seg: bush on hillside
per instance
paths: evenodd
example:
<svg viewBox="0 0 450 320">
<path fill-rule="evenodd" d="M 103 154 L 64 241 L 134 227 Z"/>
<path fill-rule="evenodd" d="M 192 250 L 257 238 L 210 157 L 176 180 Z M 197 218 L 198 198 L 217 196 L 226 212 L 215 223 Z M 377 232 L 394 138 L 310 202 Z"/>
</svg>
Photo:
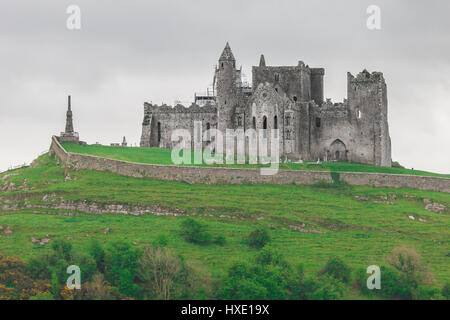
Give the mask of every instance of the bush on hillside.
<svg viewBox="0 0 450 320">
<path fill-rule="evenodd" d="M 420 284 L 430 284 L 433 280 L 433 275 L 427 268 L 423 261 L 421 256 L 417 253 L 415 249 L 407 246 L 400 246 L 393 249 L 392 253 L 386 258 L 387 263 L 407 278 L 410 282 Z"/>
<path fill-rule="evenodd" d="M 214 243 L 220 246 L 224 246 L 226 242 L 226 238 L 223 236 L 217 236 L 214 241 Z"/>
<path fill-rule="evenodd" d="M 186 241 L 197 244 L 209 244 L 212 238 L 211 234 L 207 232 L 205 226 L 199 222 L 191 218 L 188 218 L 181 223 L 181 234 L 185 239 Z"/>
<path fill-rule="evenodd" d="M 442 289 L 441 292 L 442 295 L 445 299 L 450 300 L 450 283 L 446 283 Z"/>
<path fill-rule="evenodd" d="M 327 263 L 323 269 L 319 271 L 319 274 L 327 274 L 343 282 L 348 283 L 351 279 L 351 268 L 343 262 L 340 258 L 336 257 L 333 257 L 329 259 Z"/>
<path fill-rule="evenodd" d="M 264 247 L 271 239 L 267 229 L 263 228 L 259 228 L 250 233 L 246 240 L 247 243 L 250 247 L 259 249 Z"/>
</svg>

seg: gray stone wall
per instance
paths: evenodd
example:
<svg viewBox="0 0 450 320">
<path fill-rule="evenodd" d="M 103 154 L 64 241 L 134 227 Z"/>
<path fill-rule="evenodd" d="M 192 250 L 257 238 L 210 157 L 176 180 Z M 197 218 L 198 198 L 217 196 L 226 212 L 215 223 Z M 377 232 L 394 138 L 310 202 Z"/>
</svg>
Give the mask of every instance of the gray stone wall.
<svg viewBox="0 0 450 320">
<path fill-rule="evenodd" d="M 197 183 L 214 184 L 218 183 L 239 184 L 312 184 L 323 181 L 331 183 L 333 180 L 329 172 L 322 172 L 291 170 L 280 170 L 277 175 L 268 176 L 260 174 L 260 170 L 256 169 L 225 168 L 209 167 L 190 167 L 143 164 L 110 159 L 87 155 L 66 152 L 54 136 L 50 148 L 50 154 L 54 154 L 64 166 L 74 169 L 82 169 L 107 171 L 130 177 L 143 178 L 150 178 L 174 181 L 184 181 L 190 183 Z M 370 173 L 354 173 L 340 172 L 339 176 L 341 180 L 353 185 L 364 185 L 380 187 L 406 187 L 424 190 L 440 191 L 450 194 L 450 178 L 423 177 L 408 175 L 397 175 Z"/>
<path fill-rule="evenodd" d="M 286 93 L 288 97 L 294 101 L 311 101 L 311 80 L 309 67 L 305 66 L 301 60 L 297 66 L 252 66 L 252 72 L 253 90 L 256 90 L 257 86 L 262 83 L 269 83 L 277 89 Z"/>
<path fill-rule="evenodd" d="M 217 128 L 217 108 L 214 106 L 206 106 L 200 107 L 194 104 L 187 108 L 179 104 L 173 108 L 165 105 L 159 106 L 146 103 L 144 106 L 144 116 L 140 147 L 156 147 L 171 148 L 177 143 L 171 141 L 172 132 L 176 129 L 184 129 L 189 130 L 192 138 L 194 137 L 194 121 L 202 121 L 203 133 L 206 129 L 209 123 L 210 128 Z"/>
</svg>

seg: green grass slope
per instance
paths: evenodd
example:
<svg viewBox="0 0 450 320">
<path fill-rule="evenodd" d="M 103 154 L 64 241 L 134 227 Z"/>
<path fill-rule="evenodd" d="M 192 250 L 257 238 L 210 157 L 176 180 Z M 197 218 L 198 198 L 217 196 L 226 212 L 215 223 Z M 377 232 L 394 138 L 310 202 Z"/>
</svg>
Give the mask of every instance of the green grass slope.
<svg viewBox="0 0 450 320">
<path fill-rule="evenodd" d="M 248 247 L 244 241 L 245 237 L 258 226 L 268 227 L 272 240 L 268 246 L 282 252 L 291 263 L 304 263 L 306 272 L 317 272 L 332 255 L 338 256 L 355 269 L 375 264 L 380 265 L 395 246 L 406 244 L 415 247 L 440 283 L 449 282 L 450 237 L 449 194 L 409 189 L 380 188 L 340 185 L 195 185 L 178 182 L 131 178 L 110 173 L 84 170 L 70 171 L 57 166 L 54 159 L 45 154 L 37 159 L 33 166 L 0 174 L 0 226 L 11 226 L 13 235 L 0 235 L 0 254 L 20 257 L 26 260 L 51 249 L 29 241 L 32 237 L 41 238 L 48 234 L 54 239 L 61 238 L 71 241 L 75 249 L 85 251 L 90 239 L 95 238 L 104 243 L 122 239 L 138 246 L 151 245 L 160 237 L 168 238 L 168 247 L 181 254 L 207 278 L 217 279 L 225 274 L 228 267 L 236 261 L 253 259 L 257 251 Z M 180 223 L 188 216 L 193 216 L 206 224 L 212 235 L 225 237 L 226 243 L 222 246 L 212 244 L 203 246 L 187 243 L 179 234 Z M 122 214 L 90 214 L 67 208 L 62 204 L 82 202 L 91 207 L 100 208 L 113 204 L 134 208 L 147 206 L 155 212 L 138 216 Z M 425 209 L 426 203 L 438 203 L 446 207 L 440 214 Z M 121 150 L 130 157 L 135 151 L 145 159 L 146 150 L 127 148 Z M 109 148 L 94 148 L 99 152 L 108 152 Z M 110 228 L 111 232 L 104 235 L 104 228 Z M 163 159 L 163 155 L 154 155 L 155 159 Z M 351 292 L 346 296 L 356 298 Z"/>
<path fill-rule="evenodd" d="M 69 142 L 61 143 L 65 149 L 69 152 L 92 155 L 102 157 L 139 163 L 156 164 L 162 164 L 173 165 L 171 158 L 171 150 L 160 148 L 119 147 L 98 145 L 81 145 Z M 440 174 L 424 171 L 400 168 L 383 167 L 366 164 L 346 162 L 323 162 L 319 165 L 312 162 L 306 162 L 302 164 L 292 163 L 280 164 L 280 169 L 299 170 L 327 171 L 348 172 L 365 172 L 395 174 L 401 174 L 443 177 L 450 178 L 450 174 Z M 255 168 L 259 166 L 255 165 L 242 165 L 235 164 L 231 165 L 225 165 L 231 167 L 236 167 Z M 199 166 L 208 166 L 205 164 L 199 164 Z"/>
</svg>

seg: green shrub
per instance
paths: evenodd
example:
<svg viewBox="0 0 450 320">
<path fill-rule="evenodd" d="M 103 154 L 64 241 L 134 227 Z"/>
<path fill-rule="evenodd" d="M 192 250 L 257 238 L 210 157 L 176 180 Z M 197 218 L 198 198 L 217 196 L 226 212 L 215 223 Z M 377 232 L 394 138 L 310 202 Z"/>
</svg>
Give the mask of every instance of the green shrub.
<svg viewBox="0 0 450 320">
<path fill-rule="evenodd" d="M 271 239 L 267 229 L 263 228 L 259 228 L 251 232 L 246 241 L 247 243 L 250 247 L 259 249 L 264 247 Z"/>
<path fill-rule="evenodd" d="M 278 251 L 271 249 L 265 248 L 257 255 L 256 260 L 256 262 L 261 265 L 277 265 L 285 267 L 288 267 L 288 265 L 282 254 Z"/>
<path fill-rule="evenodd" d="M 98 240 L 94 239 L 95 240 L 92 240 L 89 246 L 89 254 L 92 256 L 96 263 L 97 270 L 102 273 L 106 272 L 105 271 L 105 252 Z"/>
<path fill-rule="evenodd" d="M 321 274 L 327 274 L 337 279 L 347 283 L 350 281 L 351 277 L 351 268 L 343 262 L 340 258 L 336 257 L 331 257 L 328 261 L 324 268 L 318 273 Z"/>
<path fill-rule="evenodd" d="M 47 255 L 43 255 L 31 258 L 25 266 L 25 271 L 28 276 L 33 279 L 50 279 L 51 277 L 50 263 L 50 259 L 49 255 L 45 254 Z"/>
<path fill-rule="evenodd" d="M 196 244 L 201 244 L 205 245 L 210 243 L 212 238 L 210 234 L 206 230 L 206 226 L 191 218 L 188 218 L 181 223 L 181 234 L 187 242 L 195 243 Z"/>
<path fill-rule="evenodd" d="M 406 277 L 401 275 L 398 271 L 393 268 L 383 266 L 382 265 L 380 269 L 381 273 L 381 287 L 380 294 L 384 297 L 396 299 L 409 300 L 413 299 L 413 291 L 416 287 L 416 284 L 409 281 Z"/>
<path fill-rule="evenodd" d="M 72 244 L 69 242 L 65 240 L 60 239 L 56 239 L 53 243 L 52 241 L 51 249 L 52 248 L 54 253 L 58 259 L 62 259 L 66 261 L 70 261 L 72 257 Z"/>
<path fill-rule="evenodd" d="M 214 243 L 220 246 L 224 246 L 226 242 L 226 238 L 223 236 L 217 236 L 214 241 Z"/>
<path fill-rule="evenodd" d="M 139 297 L 140 288 L 136 283 L 137 277 L 136 277 L 138 266 L 138 261 L 141 255 L 141 253 L 139 249 L 132 247 L 128 243 L 120 242 L 116 242 L 108 245 L 105 254 L 105 264 L 107 267 L 105 276 L 107 281 L 117 288 L 121 294 L 127 297 Z"/>
<path fill-rule="evenodd" d="M 157 248 L 162 248 L 167 247 L 169 240 L 167 235 L 165 234 L 158 234 L 156 238 L 153 242 L 153 246 Z"/>
<path fill-rule="evenodd" d="M 450 300 L 450 283 L 446 283 L 442 289 L 441 292 L 442 295 L 445 299 Z"/>
</svg>

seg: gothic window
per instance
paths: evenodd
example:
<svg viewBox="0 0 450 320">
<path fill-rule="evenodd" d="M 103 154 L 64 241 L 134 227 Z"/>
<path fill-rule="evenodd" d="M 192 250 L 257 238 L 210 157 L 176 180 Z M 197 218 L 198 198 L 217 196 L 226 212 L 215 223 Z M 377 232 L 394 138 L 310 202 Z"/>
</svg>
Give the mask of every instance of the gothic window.
<svg viewBox="0 0 450 320">
<path fill-rule="evenodd" d="M 356 112 L 357 119 L 361 119 L 362 115 L 360 110 L 358 108 Z"/>
<path fill-rule="evenodd" d="M 238 128 L 240 126 L 242 126 L 242 117 L 243 116 L 239 115 L 237 117 L 237 124 Z"/>
<path fill-rule="evenodd" d="M 267 118 L 265 115 L 263 118 L 263 137 L 266 138 L 267 134 Z"/>
<path fill-rule="evenodd" d="M 224 66 L 223 61 L 221 64 L 221 67 L 223 70 Z"/>
<path fill-rule="evenodd" d="M 274 129 L 278 129 L 278 119 L 276 115 L 274 117 Z"/>
<path fill-rule="evenodd" d="M 254 116 L 252 120 L 252 125 L 253 129 L 256 129 L 256 119 Z"/>
<path fill-rule="evenodd" d="M 291 140 L 291 131 L 290 130 L 286 130 L 286 140 Z"/>
<path fill-rule="evenodd" d="M 286 126 L 290 126 L 291 124 L 291 117 L 292 116 L 288 115 L 286 117 Z"/>
<path fill-rule="evenodd" d="M 209 121 L 206 125 L 206 131 L 207 129 L 206 136 L 206 140 L 209 141 L 210 141 L 210 130 L 209 132 L 210 128 L 210 124 Z"/>
<path fill-rule="evenodd" d="M 158 122 L 157 127 L 157 131 L 158 143 L 158 147 L 161 141 L 161 124 L 162 123 Z"/>
<path fill-rule="evenodd" d="M 275 76 L 275 82 L 278 82 L 279 80 L 279 74 L 275 74 L 274 78 Z"/>
<path fill-rule="evenodd" d="M 316 127 L 321 127 L 321 118 L 317 117 L 316 117 L 315 121 Z"/>
</svg>

